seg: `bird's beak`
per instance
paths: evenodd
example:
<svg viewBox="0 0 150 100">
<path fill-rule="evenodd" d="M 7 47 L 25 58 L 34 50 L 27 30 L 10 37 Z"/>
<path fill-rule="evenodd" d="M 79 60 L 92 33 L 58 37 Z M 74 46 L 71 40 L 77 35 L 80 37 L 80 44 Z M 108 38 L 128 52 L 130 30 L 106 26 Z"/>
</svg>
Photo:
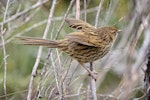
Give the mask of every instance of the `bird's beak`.
<svg viewBox="0 0 150 100">
<path fill-rule="evenodd" d="M 118 30 L 118 33 L 122 33 L 123 31 L 122 30 Z"/>
</svg>

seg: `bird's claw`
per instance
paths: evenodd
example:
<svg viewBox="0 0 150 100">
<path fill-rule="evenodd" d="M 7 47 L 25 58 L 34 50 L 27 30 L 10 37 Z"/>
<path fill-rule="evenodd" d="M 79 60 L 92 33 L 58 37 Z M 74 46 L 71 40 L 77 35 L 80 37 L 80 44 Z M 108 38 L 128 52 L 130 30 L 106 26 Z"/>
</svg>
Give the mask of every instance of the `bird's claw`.
<svg viewBox="0 0 150 100">
<path fill-rule="evenodd" d="M 98 73 L 94 71 L 90 71 L 88 75 L 92 77 L 96 82 L 98 74 Z"/>
</svg>

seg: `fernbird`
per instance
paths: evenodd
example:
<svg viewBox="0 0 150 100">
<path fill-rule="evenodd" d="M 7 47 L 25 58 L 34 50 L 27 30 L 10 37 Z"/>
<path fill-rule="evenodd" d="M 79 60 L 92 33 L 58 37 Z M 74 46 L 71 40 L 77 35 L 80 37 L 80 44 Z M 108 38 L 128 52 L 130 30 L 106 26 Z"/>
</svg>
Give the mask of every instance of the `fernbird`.
<svg viewBox="0 0 150 100">
<path fill-rule="evenodd" d="M 111 26 L 107 26 L 96 28 L 93 26 L 81 20 L 77 20 L 72 18 L 67 18 L 65 21 L 69 24 L 69 28 L 70 27 L 77 30 L 77 32 L 73 32 L 68 34 L 64 39 L 60 40 L 49 40 L 36 38 L 30 37 L 16 37 L 18 38 L 22 41 L 20 41 L 21 44 L 30 45 L 34 45 L 45 46 L 51 48 L 58 48 L 66 53 L 73 58 L 74 58 L 88 71 L 89 75 L 91 75 L 96 81 L 96 76 L 93 71 L 89 70 L 85 65 L 84 67 L 84 63 L 90 63 L 95 62 L 94 61 L 104 57 L 110 50 L 120 30 L 119 30 L 116 28 Z"/>
</svg>

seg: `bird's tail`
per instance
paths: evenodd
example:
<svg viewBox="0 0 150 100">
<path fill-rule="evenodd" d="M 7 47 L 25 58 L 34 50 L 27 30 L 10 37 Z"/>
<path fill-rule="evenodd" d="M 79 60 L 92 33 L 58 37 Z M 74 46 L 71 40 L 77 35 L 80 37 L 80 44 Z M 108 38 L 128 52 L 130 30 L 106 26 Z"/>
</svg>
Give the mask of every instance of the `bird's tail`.
<svg viewBox="0 0 150 100">
<path fill-rule="evenodd" d="M 20 40 L 19 44 L 30 45 L 44 46 L 51 48 L 59 48 L 59 42 L 54 40 L 49 40 L 37 38 L 29 37 L 15 37 L 18 38 Z"/>
</svg>

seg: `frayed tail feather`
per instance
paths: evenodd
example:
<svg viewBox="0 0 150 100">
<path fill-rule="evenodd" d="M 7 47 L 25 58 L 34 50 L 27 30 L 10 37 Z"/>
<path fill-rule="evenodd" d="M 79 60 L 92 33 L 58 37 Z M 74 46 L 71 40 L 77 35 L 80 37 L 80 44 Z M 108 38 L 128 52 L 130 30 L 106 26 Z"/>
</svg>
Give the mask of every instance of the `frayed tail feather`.
<svg viewBox="0 0 150 100">
<path fill-rule="evenodd" d="M 20 40 L 19 43 L 20 44 L 28 45 L 32 45 L 45 46 L 51 48 L 58 48 L 59 46 L 59 45 L 58 41 L 53 40 L 49 40 L 37 38 L 29 37 L 15 37 Z"/>
</svg>

